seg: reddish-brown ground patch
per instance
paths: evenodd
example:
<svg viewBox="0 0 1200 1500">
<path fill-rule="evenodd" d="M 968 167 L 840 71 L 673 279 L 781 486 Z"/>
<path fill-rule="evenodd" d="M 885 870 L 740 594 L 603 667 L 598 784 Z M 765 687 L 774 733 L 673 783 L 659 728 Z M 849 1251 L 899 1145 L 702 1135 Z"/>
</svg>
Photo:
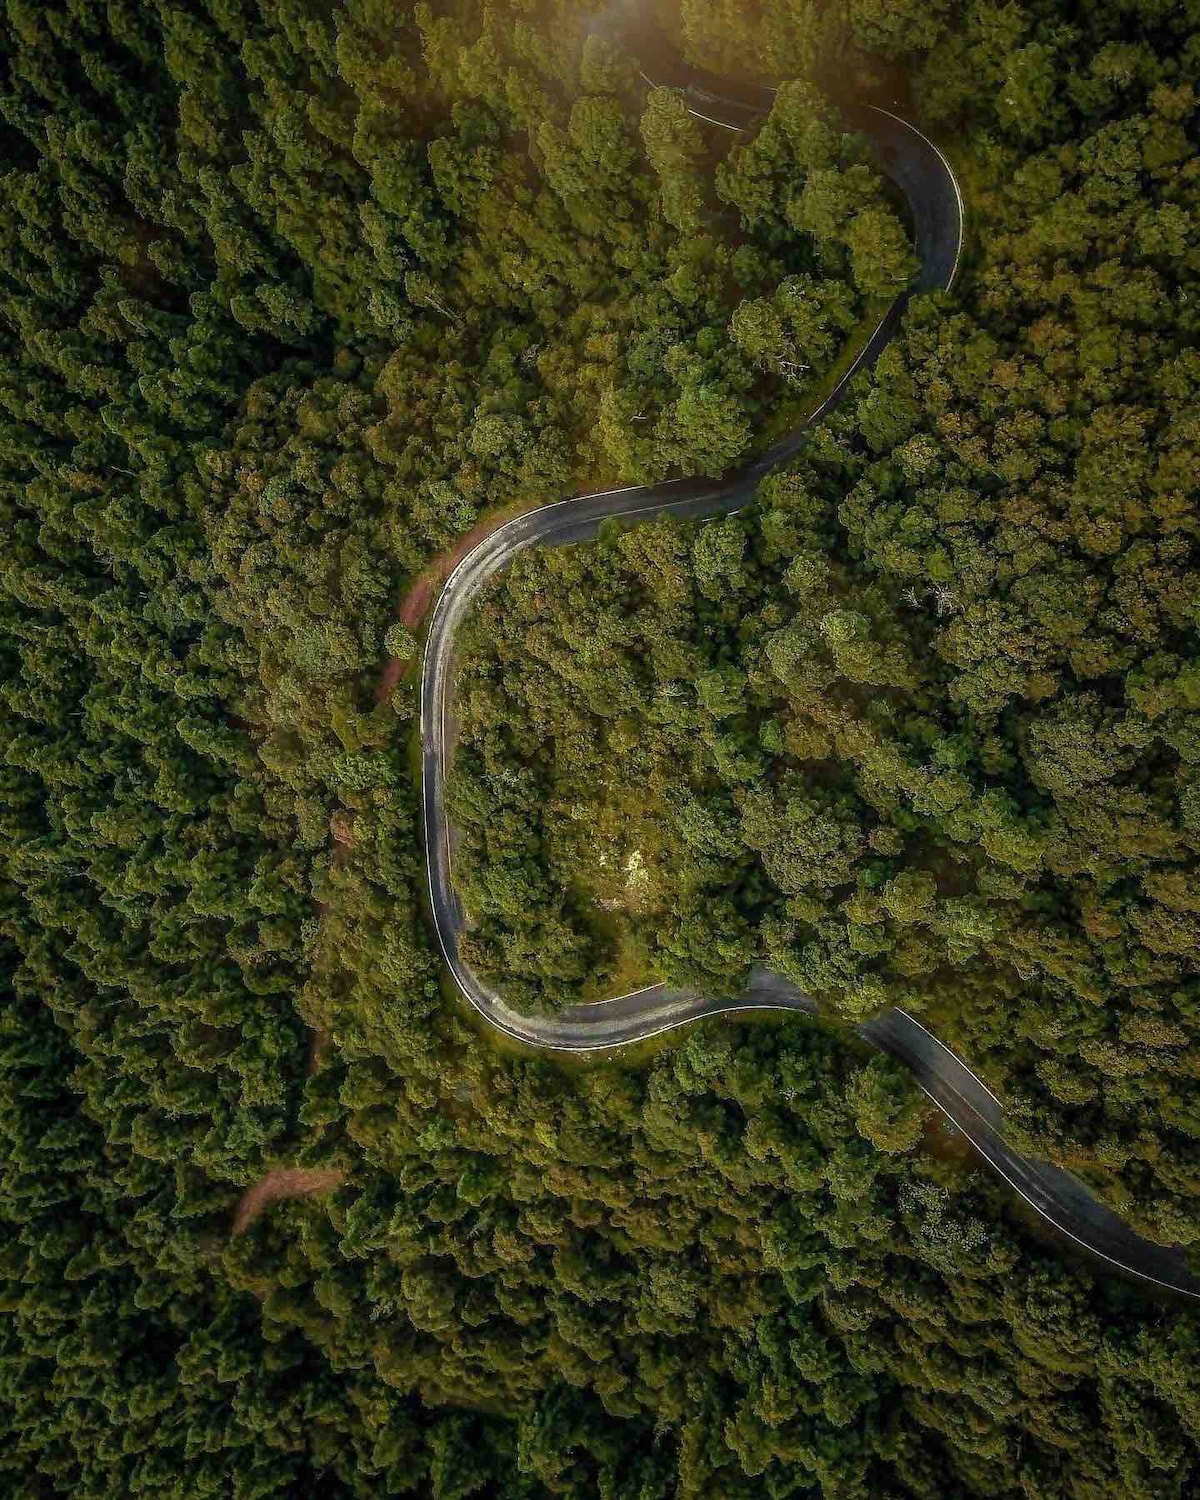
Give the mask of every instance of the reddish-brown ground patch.
<svg viewBox="0 0 1200 1500">
<path fill-rule="evenodd" d="M 243 1194 L 236 1208 L 232 1232 L 235 1236 L 244 1233 L 267 1206 L 276 1201 L 332 1191 L 345 1181 L 346 1173 L 340 1169 L 275 1168 L 268 1172 Z"/>
<path fill-rule="evenodd" d="M 395 657 L 389 657 L 386 661 L 385 666 L 376 690 L 376 699 L 381 702 L 385 700 L 405 674 L 411 663 L 403 659 Z"/>
<path fill-rule="evenodd" d="M 440 555 L 424 569 L 398 603 L 395 614 L 398 621 L 410 629 L 415 629 L 427 613 L 440 586 L 471 549 L 511 516 L 506 512 L 491 517 L 461 536 L 452 548 Z M 386 660 L 376 691 L 377 701 L 384 701 L 413 663 L 401 658 L 391 657 Z"/>
<path fill-rule="evenodd" d="M 310 1077 L 314 1075 L 324 1063 L 326 1052 L 331 1041 L 329 1034 L 321 1028 L 311 1028 L 309 1035 L 309 1048 L 306 1064 L 306 1076 Z"/>
</svg>

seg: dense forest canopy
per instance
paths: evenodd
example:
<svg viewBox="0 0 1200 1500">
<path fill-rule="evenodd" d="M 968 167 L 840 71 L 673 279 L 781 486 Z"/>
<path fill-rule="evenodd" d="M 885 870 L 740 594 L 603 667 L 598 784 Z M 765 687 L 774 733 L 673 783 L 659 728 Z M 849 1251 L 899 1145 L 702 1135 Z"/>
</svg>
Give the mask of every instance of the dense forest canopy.
<svg viewBox="0 0 1200 1500">
<path fill-rule="evenodd" d="M 703 528 L 655 527 L 520 564 L 479 615 L 465 672 L 458 805 L 480 960 L 539 1005 L 648 969 L 727 986 L 759 954 L 820 989 L 832 1020 L 919 1002 L 1004 1089 L 1032 1145 L 1085 1173 L 1147 1234 L 1200 1241 L 1196 792 L 1197 108 L 1200 8 L 1150 0 L 664 2 L 653 17 L 671 44 L 713 72 L 783 82 L 769 120 L 741 143 L 691 118 L 677 89 L 646 86 L 637 8 L 545 1 L 7 0 L 0 23 L 0 1226 L 0 1480 L 14 1496 L 663 1500 L 1185 1497 L 1200 1479 L 1200 1317 L 1095 1271 L 1030 1224 L 894 1070 L 836 1025 L 708 1025 L 651 1054 L 570 1068 L 507 1052 L 469 1027 L 442 983 L 425 920 L 413 729 L 415 632 L 392 611 L 424 568 L 487 517 L 584 488 L 727 470 L 811 408 L 914 265 L 905 216 L 845 115 L 862 98 L 896 99 L 950 143 L 971 199 L 973 258 L 954 300 L 918 303 L 876 373 L 746 516 Z"/>
</svg>

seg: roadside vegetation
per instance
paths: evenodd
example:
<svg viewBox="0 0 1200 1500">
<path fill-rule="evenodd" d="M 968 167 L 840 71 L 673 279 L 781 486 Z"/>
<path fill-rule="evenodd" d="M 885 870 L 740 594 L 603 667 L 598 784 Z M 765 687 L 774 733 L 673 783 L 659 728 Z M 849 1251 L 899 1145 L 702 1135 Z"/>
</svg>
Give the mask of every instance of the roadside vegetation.
<svg viewBox="0 0 1200 1500">
<path fill-rule="evenodd" d="M 694 532 L 659 527 L 521 568 L 481 615 L 469 670 L 460 801 L 485 956 L 498 973 L 540 920 L 612 974 L 623 943 L 725 985 L 752 951 L 818 969 L 834 1021 L 911 992 L 925 965 L 925 1003 L 1017 1101 L 1037 1147 L 1088 1169 L 1140 1228 L 1196 1239 L 1195 694 L 1195 80 L 1200 16 L 1160 4 L 878 5 L 869 0 L 661 5 L 656 20 L 694 62 L 789 80 L 770 123 L 734 150 L 638 79 L 626 11 L 559 0 L 318 5 L 302 0 L 11 0 L 0 19 L 0 1378 L 0 1489 L 35 1500 L 416 1496 L 432 1500 L 1183 1499 L 1200 1476 L 1200 1318 L 1098 1274 L 1034 1230 L 999 1185 L 926 1135 L 926 1106 L 907 1080 L 836 1025 L 708 1025 L 645 1058 L 568 1068 L 510 1054 L 470 1028 L 444 992 L 425 920 L 413 724 L 415 625 L 394 606 L 490 510 L 542 503 L 582 486 L 718 472 L 749 455 L 785 403 L 804 403 L 913 261 L 902 218 L 837 109 L 874 88 L 959 140 L 975 191 L 977 262 L 956 303 L 919 308 L 873 380 L 751 516 Z M 559 1004 L 584 973 L 514 972 L 532 1003 Z M 523 908 L 495 897 L 502 863 L 540 882 Z M 589 808 L 610 876 L 582 857 Z M 537 798 L 537 823 L 510 815 L 507 787 Z"/>
</svg>

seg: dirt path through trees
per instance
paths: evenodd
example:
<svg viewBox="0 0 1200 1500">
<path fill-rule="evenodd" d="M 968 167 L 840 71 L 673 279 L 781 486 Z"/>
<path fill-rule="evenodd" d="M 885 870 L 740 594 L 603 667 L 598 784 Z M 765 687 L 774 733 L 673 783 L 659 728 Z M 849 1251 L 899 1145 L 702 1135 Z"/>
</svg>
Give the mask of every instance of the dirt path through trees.
<svg viewBox="0 0 1200 1500">
<path fill-rule="evenodd" d="M 332 1191 L 343 1184 L 347 1174 L 340 1168 L 311 1169 L 297 1168 L 276 1168 L 269 1171 L 243 1194 L 237 1205 L 232 1230 L 234 1237 L 244 1233 L 267 1206 L 275 1201 Z"/>
<path fill-rule="evenodd" d="M 514 511 L 510 508 L 491 516 L 460 537 L 452 548 L 439 555 L 424 569 L 402 597 L 396 608 L 396 617 L 399 623 L 414 630 L 425 617 L 435 598 L 439 587 L 462 559 L 482 540 L 511 517 Z M 411 659 L 388 657 L 376 689 L 376 700 L 383 701 L 413 664 Z"/>
<path fill-rule="evenodd" d="M 269 1170 L 242 1195 L 235 1209 L 232 1233 L 235 1237 L 245 1232 L 265 1208 L 276 1201 L 331 1191 L 343 1183 L 347 1174 L 341 1169 L 276 1168 Z M 395 614 L 399 623 L 415 630 L 430 608 L 441 585 L 465 555 L 490 532 L 512 517 L 512 507 L 490 517 L 456 540 L 455 545 L 435 558 L 418 576 L 397 603 Z M 354 845 L 353 818 L 336 813 L 331 821 L 334 863 L 341 863 Z M 377 701 L 383 701 L 414 663 L 410 660 L 393 656 L 386 659 L 375 694 Z M 306 1065 L 307 1076 L 313 1076 L 327 1052 L 330 1038 L 321 1031 L 312 1030 Z M 316 904 L 318 921 L 325 915 L 325 903 Z"/>
</svg>

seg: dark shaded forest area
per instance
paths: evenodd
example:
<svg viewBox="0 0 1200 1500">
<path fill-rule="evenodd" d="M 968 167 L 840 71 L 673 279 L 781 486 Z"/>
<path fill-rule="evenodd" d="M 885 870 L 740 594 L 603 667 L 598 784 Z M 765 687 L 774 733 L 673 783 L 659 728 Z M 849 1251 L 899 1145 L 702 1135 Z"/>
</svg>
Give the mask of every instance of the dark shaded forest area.
<svg viewBox="0 0 1200 1500">
<path fill-rule="evenodd" d="M 757 951 L 823 992 L 833 1017 L 919 1001 L 1003 1087 L 1036 1148 L 1086 1172 L 1146 1233 L 1197 1239 L 1196 680 L 1196 102 L 1200 9 L 1188 4 L 685 0 L 656 18 L 689 58 L 720 73 L 789 80 L 755 141 L 736 148 L 640 78 L 624 15 L 554 0 L 350 0 L 6 0 L 0 37 L 0 1295 L 0 1486 L 25 1500 L 136 1497 L 708 1500 L 1185 1497 L 1200 1479 L 1200 1317 L 1105 1276 L 1046 1238 L 929 1114 L 910 1082 L 835 1026 L 710 1024 L 652 1054 L 567 1068 L 505 1051 L 471 1030 L 442 986 L 423 912 L 411 673 L 377 696 L 384 661 L 417 646 L 392 609 L 413 576 L 483 517 L 588 487 L 724 471 L 810 405 L 913 264 L 902 214 L 837 113 L 853 97 L 896 97 L 957 147 L 974 214 L 975 261 L 956 300 L 916 307 L 875 377 L 748 516 L 693 532 L 663 527 L 522 565 L 481 614 L 469 670 L 461 801 L 482 954 L 500 968 L 538 925 L 560 932 L 560 963 L 512 975 L 542 1005 L 642 961 L 724 986 Z M 274 1168 L 319 1173 L 324 1193 L 236 1215 L 248 1189 Z M 584 885 L 587 817 L 620 885 Z"/>
</svg>

